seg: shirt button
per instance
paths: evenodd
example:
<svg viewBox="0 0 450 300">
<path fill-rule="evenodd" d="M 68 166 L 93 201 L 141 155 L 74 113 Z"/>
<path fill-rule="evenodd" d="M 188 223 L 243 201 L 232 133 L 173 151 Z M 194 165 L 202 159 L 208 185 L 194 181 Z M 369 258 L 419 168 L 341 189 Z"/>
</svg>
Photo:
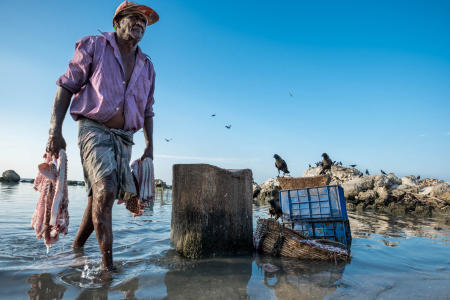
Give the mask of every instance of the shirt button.
<svg viewBox="0 0 450 300">
<path fill-rule="evenodd" d="M 124 86 L 126 83 L 124 80 L 123 82 Z"/>
<path fill-rule="evenodd" d="M 120 108 L 116 107 L 116 111 L 120 110 L 118 109 Z"/>
</svg>

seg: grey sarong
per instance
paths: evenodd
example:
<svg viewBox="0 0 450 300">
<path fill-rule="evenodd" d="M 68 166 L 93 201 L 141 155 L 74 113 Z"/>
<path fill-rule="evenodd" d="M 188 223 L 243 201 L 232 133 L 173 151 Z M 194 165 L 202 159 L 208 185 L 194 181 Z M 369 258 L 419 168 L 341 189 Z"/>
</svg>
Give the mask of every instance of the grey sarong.
<svg viewBox="0 0 450 300">
<path fill-rule="evenodd" d="M 79 121 L 79 126 L 78 145 L 80 149 L 81 160 L 83 168 L 86 188 L 89 196 L 92 192 L 92 186 L 101 179 L 109 175 L 116 170 L 118 187 L 117 194 L 117 199 L 126 201 L 137 194 L 133 176 L 130 169 L 131 149 L 133 144 L 133 131 L 127 131 L 120 129 L 111 128 L 87 118 L 81 118 Z"/>
</svg>

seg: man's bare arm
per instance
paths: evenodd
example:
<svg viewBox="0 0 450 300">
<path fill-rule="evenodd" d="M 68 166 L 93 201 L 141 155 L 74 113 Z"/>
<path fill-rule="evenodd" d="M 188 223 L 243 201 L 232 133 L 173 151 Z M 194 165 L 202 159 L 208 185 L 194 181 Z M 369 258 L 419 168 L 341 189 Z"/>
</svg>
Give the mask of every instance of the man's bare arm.
<svg viewBox="0 0 450 300">
<path fill-rule="evenodd" d="M 144 153 L 141 158 L 141 160 L 147 157 L 150 157 L 153 161 L 153 117 L 146 117 L 144 121 L 144 126 L 143 128 L 146 146 Z"/>
<path fill-rule="evenodd" d="M 50 126 L 48 143 L 47 144 L 46 151 L 51 153 L 58 157 L 60 149 L 66 149 L 66 143 L 62 135 L 62 125 L 69 106 L 73 94 L 68 90 L 60 86 L 57 90 L 52 110 Z"/>
</svg>

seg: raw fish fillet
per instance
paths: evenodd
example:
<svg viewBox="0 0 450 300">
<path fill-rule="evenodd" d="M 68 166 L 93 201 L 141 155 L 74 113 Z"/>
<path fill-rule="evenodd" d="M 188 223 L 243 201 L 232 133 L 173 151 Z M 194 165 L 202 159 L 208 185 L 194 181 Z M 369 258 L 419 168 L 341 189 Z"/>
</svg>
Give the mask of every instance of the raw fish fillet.
<svg viewBox="0 0 450 300">
<path fill-rule="evenodd" d="M 69 222 L 68 205 L 67 178 L 67 157 L 65 150 L 60 150 L 58 160 L 49 153 L 44 154 L 44 163 L 39 164 L 38 169 L 39 171 L 34 183 L 34 189 L 41 193 L 32 218 L 31 225 L 35 230 L 37 239 L 44 237 L 44 242 L 47 248 L 58 241 L 60 232 L 66 236 L 68 229 Z"/>
</svg>

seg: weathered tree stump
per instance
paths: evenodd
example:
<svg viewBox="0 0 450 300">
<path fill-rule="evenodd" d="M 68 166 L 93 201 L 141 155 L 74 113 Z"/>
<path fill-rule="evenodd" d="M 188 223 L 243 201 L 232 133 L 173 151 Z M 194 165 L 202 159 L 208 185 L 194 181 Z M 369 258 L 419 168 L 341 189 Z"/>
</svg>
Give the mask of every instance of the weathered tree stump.
<svg viewBox="0 0 450 300">
<path fill-rule="evenodd" d="M 205 164 L 175 164 L 173 169 L 172 211 L 171 230 L 171 243 L 179 254 L 189 258 L 197 258 L 225 254 L 248 253 L 252 251 L 253 246 L 252 239 L 253 235 L 252 216 L 252 173 L 250 169 L 238 170 L 228 170 Z"/>
</svg>

